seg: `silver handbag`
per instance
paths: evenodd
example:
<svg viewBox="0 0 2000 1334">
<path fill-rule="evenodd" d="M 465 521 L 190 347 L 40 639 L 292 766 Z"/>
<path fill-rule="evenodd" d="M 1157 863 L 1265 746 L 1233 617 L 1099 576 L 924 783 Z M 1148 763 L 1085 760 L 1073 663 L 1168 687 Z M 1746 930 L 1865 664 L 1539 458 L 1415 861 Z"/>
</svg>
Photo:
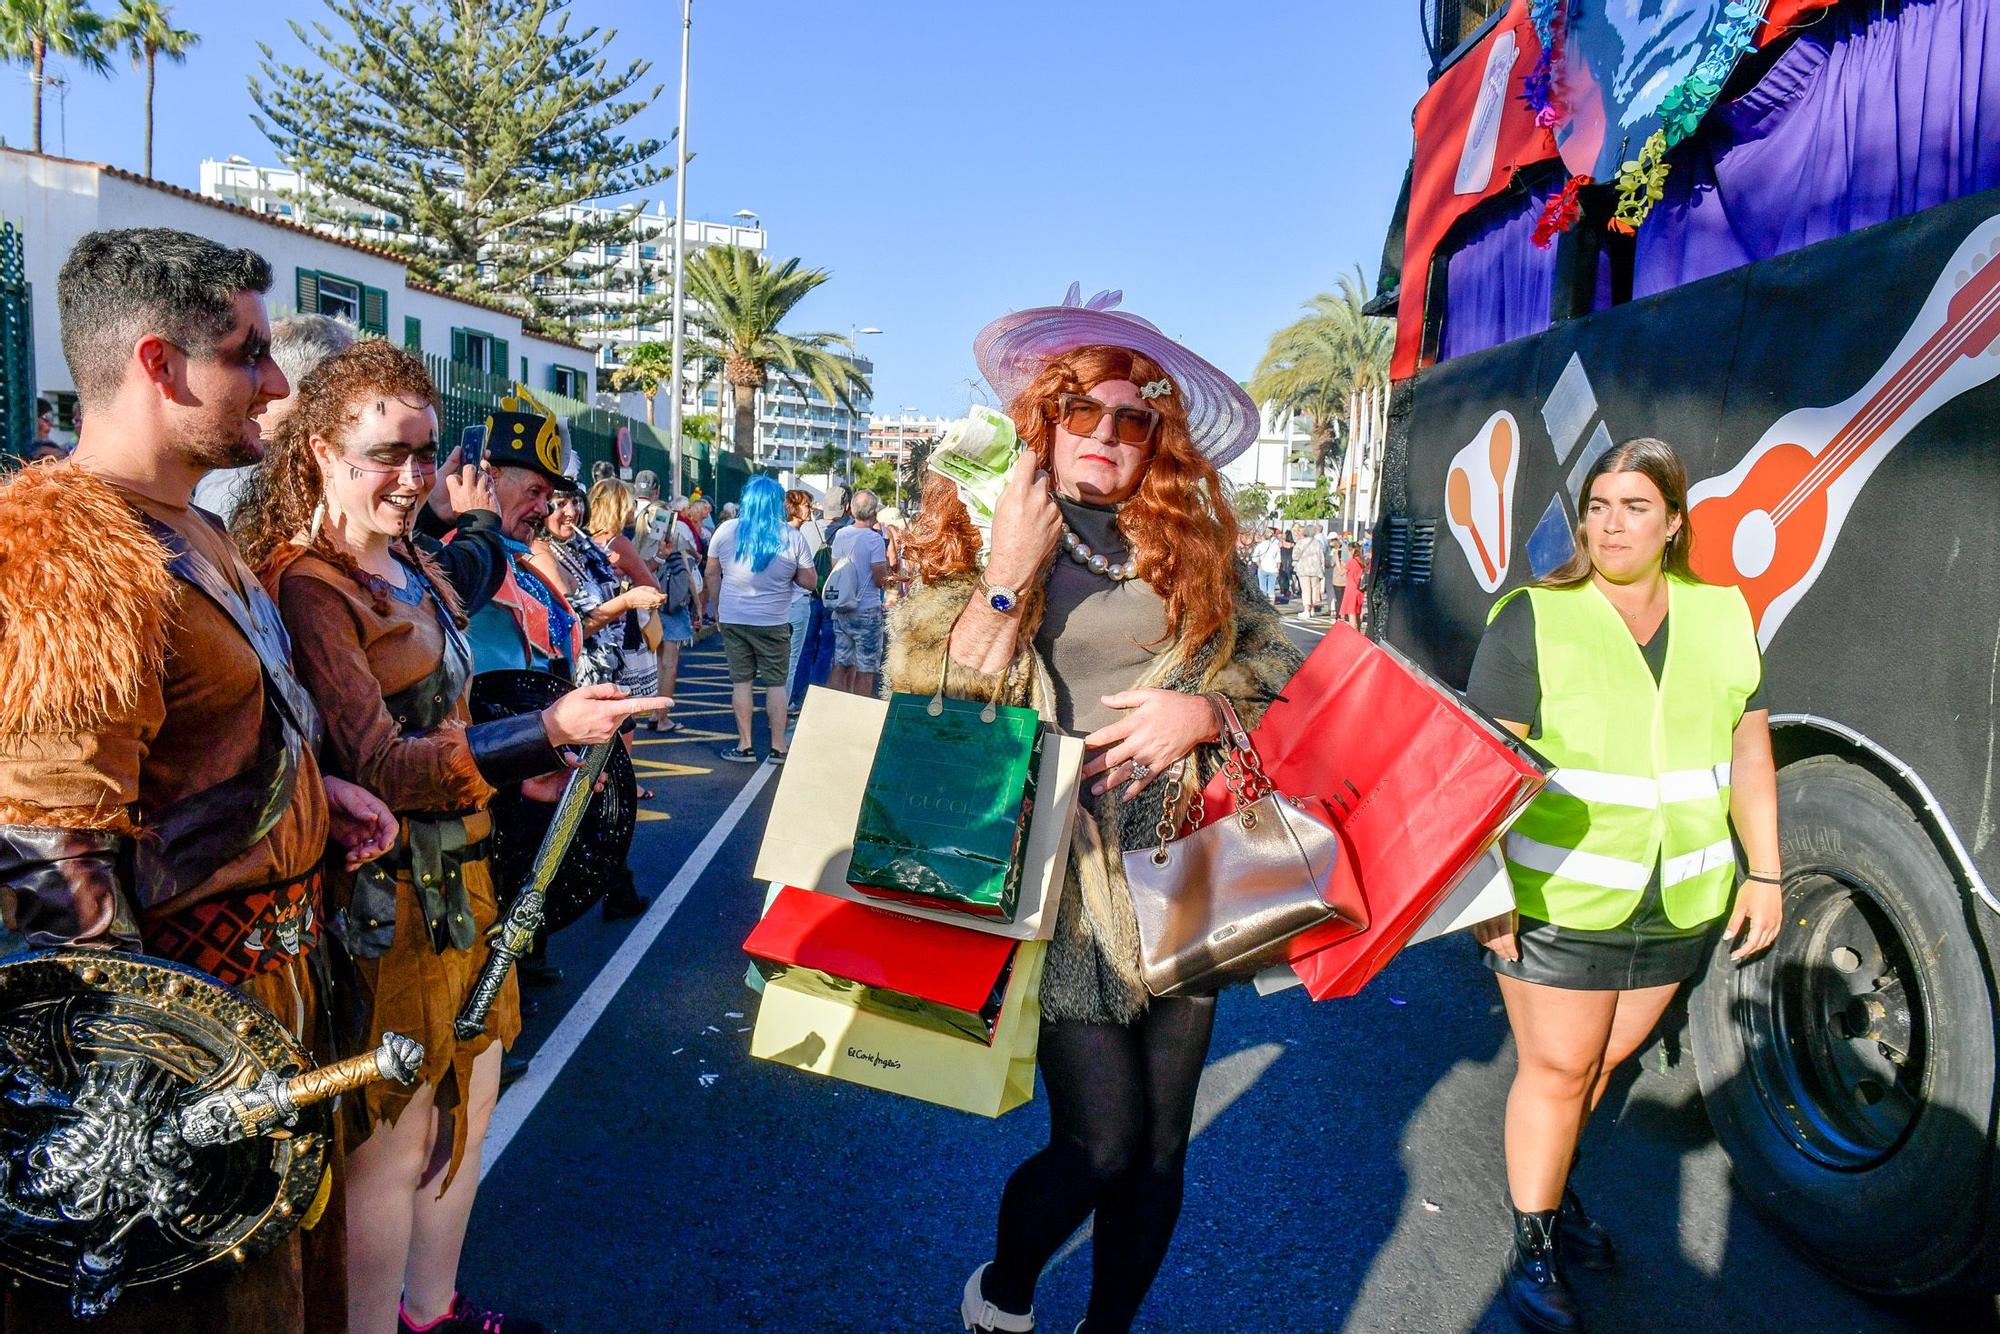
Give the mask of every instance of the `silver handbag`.
<svg viewBox="0 0 2000 1334">
<path fill-rule="evenodd" d="M 1141 976 L 1154 996 L 1208 992 L 1281 961 L 1286 940 L 1339 916 L 1361 928 L 1367 919 L 1349 876 L 1336 886 L 1337 834 L 1305 804 L 1276 791 L 1264 773 L 1251 741 L 1226 698 L 1212 694 L 1226 753 L 1224 773 L 1237 805 L 1231 816 L 1203 828 L 1204 804 L 1198 787 L 1188 817 L 1198 828 L 1179 839 L 1173 812 L 1180 807 L 1191 756 L 1173 769 L 1158 831 L 1157 847 L 1125 853 L 1124 870 L 1137 920 Z"/>
</svg>

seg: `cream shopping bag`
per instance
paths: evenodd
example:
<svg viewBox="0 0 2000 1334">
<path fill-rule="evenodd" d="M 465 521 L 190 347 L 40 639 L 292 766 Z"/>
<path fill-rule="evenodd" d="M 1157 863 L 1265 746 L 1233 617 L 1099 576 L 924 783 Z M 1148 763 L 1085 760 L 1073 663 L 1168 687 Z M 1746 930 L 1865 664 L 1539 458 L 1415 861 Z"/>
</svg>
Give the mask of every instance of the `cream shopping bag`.
<svg viewBox="0 0 2000 1334">
<path fill-rule="evenodd" d="M 811 969 L 786 969 L 768 978 L 751 1039 L 751 1056 L 793 1068 L 994 1118 L 1033 1099 L 1040 1015 L 1039 990 L 1047 944 L 1029 940 L 1018 947 L 991 1045 L 982 1044 L 914 1017 L 897 1015 L 897 997 Z"/>
</svg>

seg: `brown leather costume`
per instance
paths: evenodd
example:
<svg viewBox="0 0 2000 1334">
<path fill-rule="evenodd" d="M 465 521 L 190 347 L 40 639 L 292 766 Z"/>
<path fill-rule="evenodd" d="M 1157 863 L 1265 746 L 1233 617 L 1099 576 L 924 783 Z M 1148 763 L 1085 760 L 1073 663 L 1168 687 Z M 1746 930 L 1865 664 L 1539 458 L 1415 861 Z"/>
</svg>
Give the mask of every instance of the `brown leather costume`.
<svg viewBox="0 0 2000 1334">
<path fill-rule="evenodd" d="M 450 1113 L 466 1104 L 473 1060 L 495 1040 L 509 1045 L 520 1033 L 518 993 L 511 974 L 480 1038 L 459 1044 L 451 1027 L 488 954 L 486 935 L 499 913 L 488 860 L 493 785 L 514 782 L 560 765 L 533 715 L 469 727 L 470 649 L 448 617 L 435 570 L 410 571 L 403 595 L 367 588 L 320 556 L 288 546 L 261 572 L 291 632 L 299 674 L 326 717 L 329 767 L 379 795 L 402 819 L 397 849 L 356 876 L 338 876 L 330 897 L 337 909 L 336 930 L 355 967 L 357 994 L 340 1000 L 372 1047 L 386 1029 L 414 1037 L 426 1046 L 421 1082 L 438 1086 L 436 1105 Z M 349 1102 L 367 1123 L 349 1126 L 355 1142 L 378 1122 L 396 1119 L 416 1091 L 383 1083 Z M 440 1190 L 456 1170 L 466 1143 L 466 1117 L 453 1115 L 449 1162 Z"/>
<path fill-rule="evenodd" d="M 297 682 L 268 677 L 241 619 L 274 631 L 275 615 L 217 523 L 199 510 L 161 506 L 64 462 L 29 467 L 0 487 L 0 923 L 0 950 L 74 943 L 143 950 L 211 971 L 270 1010 L 309 1047 L 315 1047 L 318 994 L 309 960 L 318 931 L 318 871 L 328 838 L 328 812 L 310 737 L 286 731 L 280 717 Z M 92 1331 L 178 1328 L 273 1332 L 345 1327 L 343 1244 L 337 1198 L 310 1232 L 295 1231 L 272 1252 L 235 1274 L 191 1279 L 178 1294 L 148 1287 L 129 1292 Z M 64 1296 L 50 1288 L 8 1293 L 6 1328 L 45 1330 L 71 1327 Z M 208 592 L 175 576 L 169 544 L 192 550 L 221 582 Z"/>
</svg>

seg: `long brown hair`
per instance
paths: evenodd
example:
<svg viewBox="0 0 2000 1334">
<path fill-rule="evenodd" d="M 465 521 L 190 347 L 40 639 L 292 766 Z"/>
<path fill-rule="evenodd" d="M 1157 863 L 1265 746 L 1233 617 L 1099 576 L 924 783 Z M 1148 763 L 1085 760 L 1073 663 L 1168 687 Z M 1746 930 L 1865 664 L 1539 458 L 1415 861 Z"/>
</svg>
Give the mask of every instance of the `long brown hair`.
<svg viewBox="0 0 2000 1334">
<path fill-rule="evenodd" d="M 1191 439 L 1181 399 L 1171 393 L 1150 402 L 1162 414 L 1151 457 L 1136 493 L 1120 509 L 1117 528 L 1129 543 L 1139 576 L 1158 590 L 1167 605 L 1168 634 L 1204 643 L 1227 625 L 1234 612 L 1237 522 L 1215 467 Z M 1048 467 L 1062 393 L 1081 392 L 1111 379 L 1143 383 L 1166 377 L 1163 369 L 1144 355 L 1126 348 L 1093 345 L 1051 360 L 1007 408 L 1022 441 Z M 927 582 L 971 574 L 980 549 L 980 538 L 951 480 L 934 473 L 925 481 L 920 515 L 908 530 L 904 548 L 919 577 Z"/>
<path fill-rule="evenodd" d="M 1693 533 L 1687 520 L 1688 484 L 1686 467 L 1672 446 L 1657 438 L 1638 437 L 1617 445 L 1601 454 L 1586 472 L 1579 493 L 1579 514 L 1573 531 L 1574 551 L 1567 561 L 1538 582 L 1541 587 L 1557 589 L 1575 588 L 1590 579 L 1594 569 L 1585 540 L 1585 518 L 1595 482 L 1606 474 L 1640 472 L 1657 486 L 1670 515 L 1681 517 L 1681 526 L 1668 540 L 1661 562 L 1666 573 L 1694 582 L 1700 582 L 1689 563 Z"/>
<path fill-rule="evenodd" d="M 378 612 L 387 612 L 389 590 L 382 580 L 361 569 L 349 553 L 335 543 L 322 525 L 314 532 L 314 516 L 325 495 L 325 483 L 309 442 L 316 436 L 341 446 L 369 400 L 392 398 L 409 404 L 435 407 L 438 395 L 421 357 L 376 337 L 358 342 L 320 363 L 297 384 L 294 407 L 280 426 L 230 528 L 247 564 L 260 573 L 289 545 L 296 544 L 342 571 L 369 595 Z M 406 536 L 392 543 L 392 549 L 419 571 L 459 626 L 466 622 L 454 590 L 433 561 Z"/>
</svg>

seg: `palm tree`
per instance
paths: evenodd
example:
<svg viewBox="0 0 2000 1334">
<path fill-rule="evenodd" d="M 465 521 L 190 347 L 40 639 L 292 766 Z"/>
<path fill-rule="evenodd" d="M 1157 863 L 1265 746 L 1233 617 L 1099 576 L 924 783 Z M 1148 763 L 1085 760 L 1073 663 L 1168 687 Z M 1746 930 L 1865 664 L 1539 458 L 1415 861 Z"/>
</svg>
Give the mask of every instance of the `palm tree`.
<svg viewBox="0 0 2000 1334">
<path fill-rule="evenodd" d="M 30 64 L 32 73 L 32 148 L 37 153 L 43 152 L 42 107 L 46 60 L 50 54 L 70 57 L 94 72 L 108 73 L 109 65 L 103 46 L 105 21 L 83 0 L 0 0 L 0 55 Z"/>
<path fill-rule="evenodd" d="M 1347 417 L 1350 396 L 1359 389 L 1386 383 L 1394 337 L 1391 322 L 1362 313 L 1371 295 L 1368 282 L 1358 266 L 1352 275 L 1340 275 L 1334 292 L 1319 294 L 1306 303 L 1308 314 L 1274 334 L 1247 388 L 1256 401 L 1305 417 L 1310 425 L 1316 476 L 1321 482 L 1337 446 L 1349 435 Z"/>
<path fill-rule="evenodd" d="M 823 269 L 802 269 L 796 257 L 773 266 L 757 252 L 718 244 L 693 253 L 686 262 L 687 295 L 700 306 L 701 330 L 695 340 L 696 355 L 720 361 L 733 394 L 733 452 L 753 461 L 756 423 L 755 397 L 774 371 L 803 394 L 809 382 L 828 402 L 853 408 L 855 396 L 868 392 L 868 378 L 851 359 L 851 340 L 833 333 L 789 334 L 777 328 L 799 301 L 831 276 Z"/>
<path fill-rule="evenodd" d="M 120 9 L 103 28 L 108 45 L 121 46 L 130 53 L 135 69 L 143 66 L 146 74 L 144 159 L 144 175 L 150 179 L 153 174 L 154 100 L 157 57 L 164 56 L 175 63 L 185 63 L 188 52 L 201 41 L 195 32 L 173 28 L 171 8 L 157 0 L 122 0 Z"/>
<path fill-rule="evenodd" d="M 627 351 L 621 364 L 612 370 L 611 378 L 614 388 L 621 391 L 636 389 L 643 394 L 648 426 L 655 425 L 655 396 L 662 386 L 667 385 L 672 377 L 672 355 L 669 345 L 656 341 L 637 343 Z"/>
</svg>

